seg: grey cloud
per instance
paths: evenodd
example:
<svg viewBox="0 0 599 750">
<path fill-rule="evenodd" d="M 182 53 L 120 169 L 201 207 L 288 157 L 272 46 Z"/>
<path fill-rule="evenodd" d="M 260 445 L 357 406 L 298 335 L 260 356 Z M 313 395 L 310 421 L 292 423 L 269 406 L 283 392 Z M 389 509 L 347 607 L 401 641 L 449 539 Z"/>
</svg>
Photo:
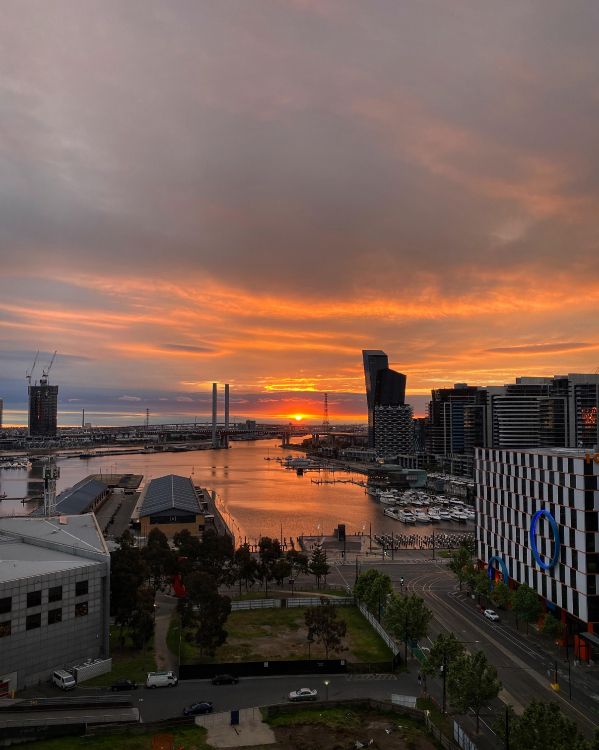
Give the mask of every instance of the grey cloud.
<svg viewBox="0 0 599 750">
<path fill-rule="evenodd" d="M 2 245 L 22 269 L 50 257 L 57 270 L 76 266 L 89 272 L 114 266 L 124 273 L 134 272 L 142 261 L 149 273 L 211 274 L 237 284 L 267 288 L 319 293 L 334 279 L 340 294 L 361 285 L 415 290 L 432 271 L 442 288 L 458 289 L 463 273 L 502 267 L 505 258 L 489 240 L 497 226 L 522 212 L 521 198 L 488 195 L 437 170 L 436 158 L 472 179 L 527 187 L 526 152 L 554 167 L 561 177 L 554 190 L 558 196 L 597 196 L 597 170 L 593 160 L 598 101 L 593 93 L 597 54 L 590 29 L 597 19 L 597 5 L 583 2 L 573 14 L 556 1 L 487 8 L 475 2 L 399 4 L 323 3 L 323 11 L 262 2 L 201 3 L 111 2 L 85 4 L 64 0 L 43 8 L 8 2 L 3 9 L 3 122 L 10 139 L 2 160 Z M 568 234 L 559 215 L 534 220 L 510 258 L 514 269 L 560 268 L 592 257 L 592 216 L 583 213 L 575 230 L 581 240 L 564 252 Z M 398 98 L 397 109 L 380 130 L 355 103 L 374 108 Z M 429 127 L 447 128 L 448 145 L 424 140 L 417 159 L 412 150 Z M 460 130 L 480 146 L 456 150 L 450 139 Z"/>
</svg>

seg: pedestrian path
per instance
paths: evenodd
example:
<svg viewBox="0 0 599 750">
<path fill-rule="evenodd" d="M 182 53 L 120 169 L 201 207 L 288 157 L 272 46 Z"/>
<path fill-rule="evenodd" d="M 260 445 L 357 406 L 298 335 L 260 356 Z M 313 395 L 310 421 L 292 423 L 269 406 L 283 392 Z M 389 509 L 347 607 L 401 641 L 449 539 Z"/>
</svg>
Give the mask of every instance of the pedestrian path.
<svg viewBox="0 0 599 750">
<path fill-rule="evenodd" d="M 174 670 L 178 668 L 177 657 L 170 652 L 167 643 L 167 634 L 172 616 L 177 606 L 177 599 L 161 592 L 157 592 L 155 600 L 156 604 L 154 643 L 155 659 L 158 670 Z"/>
</svg>

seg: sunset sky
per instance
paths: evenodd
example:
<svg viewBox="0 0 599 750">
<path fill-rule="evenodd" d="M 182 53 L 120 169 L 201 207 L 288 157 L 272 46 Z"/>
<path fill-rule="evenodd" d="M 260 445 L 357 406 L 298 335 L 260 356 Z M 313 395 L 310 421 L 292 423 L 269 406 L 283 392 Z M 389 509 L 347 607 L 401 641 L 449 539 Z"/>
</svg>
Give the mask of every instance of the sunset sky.
<svg viewBox="0 0 599 750">
<path fill-rule="evenodd" d="M 598 371 L 599 355 L 599 3 L 578 1 L 380 0 L 3 0 L 0 41 L 0 397 L 5 398 L 5 423 L 24 423 L 26 372 L 38 347 L 44 364 L 58 350 L 51 381 L 60 385 L 60 423 L 78 423 L 82 406 L 94 423 L 132 422 L 149 407 L 154 421 L 207 415 L 211 381 L 232 384 L 232 415 L 263 419 L 322 418 L 322 391 L 329 392 L 331 421 L 363 421 L 366 410 L 361 348 L 384 348 L 393 367 L 407 373 L 409 400 L 422 415 L 431 389 L 459 382 L 502 385 L 518 376 Z"/>
</svg>

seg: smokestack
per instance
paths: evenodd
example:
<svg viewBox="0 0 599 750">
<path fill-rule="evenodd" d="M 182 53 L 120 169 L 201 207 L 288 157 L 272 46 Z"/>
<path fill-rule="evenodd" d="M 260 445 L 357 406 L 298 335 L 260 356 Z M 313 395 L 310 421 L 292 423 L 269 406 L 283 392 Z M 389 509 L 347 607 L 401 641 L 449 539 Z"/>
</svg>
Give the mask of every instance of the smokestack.
<svg viewBox="0 0 599 750">
<path fill-rule="evenodd" d="M 229 427 L 229 384 L 225 384 L 224 389 L 225 387 L 225 403 L 224 407 L 225 411 L 224 414 L 224 426 L 227 431 Z"/>
<path fill-rule="evenodd" d="M 82 409 L 82 429 L 86 428 L 85 427 L 85 409 Z"/>
<path fill-rule="evenodd" d="M 213 383 L 212 388 L 212 444 L 213 448 L 219 447 L 217 445 L 217 383 Z"/>
</svg>

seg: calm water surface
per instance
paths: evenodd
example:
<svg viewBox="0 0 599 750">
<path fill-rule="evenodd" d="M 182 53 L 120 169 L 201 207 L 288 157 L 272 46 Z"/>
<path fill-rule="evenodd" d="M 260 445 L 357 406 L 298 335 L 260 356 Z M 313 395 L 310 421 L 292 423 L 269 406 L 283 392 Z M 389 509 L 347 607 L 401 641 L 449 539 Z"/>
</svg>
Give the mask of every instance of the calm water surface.
<svg viewBox="0 0 599 750">
<path fill-rule="evenodd" d="M 238 526 L 236 533 L 252 541 L 262 535 L 296 537 L 301 534 L 331 533 L 338 523 L 345 523 L 348 533 L 368 532 L 371 522 L 373 532 L 413 533 L 414 527 L 409 528 L 384 516 L 382 506 L 360 487 L 350 484 L 315 484 L 310 479 L 329 478 L 364 480 L 364 475 L 341 472 L 308 472 L 298 477 L 294 471 L 283 469 L 277 461 L 264 459 L 289 455 L 289 450 L 280 448 L 275 440 L 251 442 L 234 442 L 229 450 L 111 456 L 97 456 L 89 459 L 61 458 L 58 462 L 61 474 L 58 484 L 58 491 L 71 486 L 89 474 L 125 472 L 144 475 L 143 482 L 170 473 L 191 477 L 196 484 L 216 491 Z M 21 497 L 38 491 L 41 468 L 17 471 L 0 471 L 0 494 L 5 491 L 10 498 Z M 38 505 L 24 504 L 17 500 L 6 499 L 0 503 L 0 515 L 27 514 Z M 431 525 L 415 529 L 421 533 L 431 533 Z"/>
</svg>

